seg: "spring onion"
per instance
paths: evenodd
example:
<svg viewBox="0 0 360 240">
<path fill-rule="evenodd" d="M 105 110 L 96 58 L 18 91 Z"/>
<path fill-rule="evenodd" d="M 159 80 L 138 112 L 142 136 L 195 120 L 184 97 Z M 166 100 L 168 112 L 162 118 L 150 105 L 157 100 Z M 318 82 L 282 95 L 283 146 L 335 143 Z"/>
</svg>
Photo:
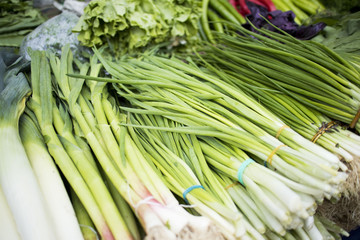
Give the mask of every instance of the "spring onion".
<svg viewBox="0 0 360 240">
<path fill-rule="evenodd" d="M 35 173 L 45 200 L 46 208 L 55 227 L 55 231 L 58 239 L 83 239 L 76 217 L 67 192 L 62 179 L 45 145 L 43 138 L 33 120 L 27 114 L 23 114 L 20 120 L 20 136 L 23 144 L 31 165 Z M 63 230 L 67 228 L 67 232 Z"/>
<path fill-rule="evenodd" d="M 335 120 L 341 121 L 347 124 L 352 128 L 359 128 L 359 122 L 357 122 L 357 113 L 360 107 L 359 96 L 360 96 L 359 81 L 360 73 L 347 61 L 323 45 L 309 41 L 300 41 L 290 36 L 278 34 L 268 31 L 260 29 L 259 31 L 268 37 L 259 34 L 251 33 L 242 28 L 238 28 L 242 35 L 233 36 L 217 33 L 219 45 L 201 48 L 201 52 L 206 53 L 202 56 L 210 63 L 214 63 L 213 58 L 218 66 L 225 71 L 230 71 L 238 73 L 237 76 L 248 83 L 256 81 L 271 89 L 275 89 L 294 98 L 307 106 L 313 108 L 327 116 Z M 225 55 L 228 61 L 223 61 Z M 250 37 L 254 35 L 257 39 Z"/>
<path fill-rule="evenodd" d="M 129 101 L 130 107 L 121 106 L 120 109 L 134 116 L 129 123 L 118 122 L 121 126 L 136 130 L 131 131 L 137 146 L 142 146 L 143 155 L 159 169 L 165 177 L 164 179 L 174 192 L 180 196 L 186 187 L 180 187 L 191 179 L 199 179 L 207 186 L 206 176 L 197 169 L 207 172 L 206 168 L 197 159 L 204 158 L 210 166 L 234 181 L 238 180 L 237 172 L 241 165 L 250 157 L 259 162 L 268 161 L 269 155 L 273 158 L 272 167 L 266 168 L 257 163 L 250 164 L 243 173 L 242 179 L 246 189 L 247 199 L 252 199 L 255 209 L 262 209 L 257 218 L 252 216 L 252 222 L 244 223 L 250 225 L 247 234 L 256 235 L 257 229 L 250 224 L 258 219 L 264 219 L 262 226 L 257 225 L 259 230 L 266 233 L 265 227 L 275 234 L 285 236 L 288 229 L 295 229 L 305 236 L 305 229 L 299 230 L 314 213 L 317 203 L 321 203 L 324 198 L 338 198 L 341 184 L 347 176 L 341 171 L 342 165 L 337 157 L 298 135 L 295 131 L 291 130 L 282 138 L 288 145 L 272 154 L 274 147 L 284 145 L 281 141 L 269 135 L 268 130 L 273 125 L 281 126 L 285 124 L 272 113 L 243 92 L 238 90 L 212 72 L 212 68 L 206 64 L 207 69 L 197 67 L 193 61 L 189 64 L 175 58 L 170 59 L 145 55 L 142 59 L 128 59 L 115 63 L 104 59 L 96 49 L 96 54 L 113 79 L 75 74 L 68 74 L 73 77 L 84 78 L 88 81 L 95 80 L 99 82 L 112 82 L 117 94 Z M 187 199 L 194 201 L 201 190 L 195 190 Z M 173 161 L 182 171 L 167 166 Z M 186 139 L 183 134 L 195 134 L 195 138 Z M 258 124 L 245 120 L 251 115 Z M 267 119 L 266 127 L 262 126 L 260 119 Z M 303 148 L 298 141 L 310 147 L 310 150 Z M 189 151 L 187 147 L 196 148 L 196 152 Z M 318 149 L 329 159 L 319 154 Z M 197 180 L 189 186 L 199 184 Z M 188 177 L 184 177 L 183 172 L 187 172 Z M 174 133 L 168 135 L 162 131 Z M 201 204 L 195 200 L 194 205 Z M 224 201 L 228 201 L 223 198 L 218 198 Z M 207 212 L 201 212 L 204 216 Z"/>
<path fill-rule="evenodd" d="M 71 188 L 70 191 L 70 195 L 73 207 L 75 211 L 76 216 L 78 220 L 79 224 L 84 240 L 99 240 L 100 238 L 92 221 L 90 217 L 85 208 L 76 194 Z"/>
</svg>

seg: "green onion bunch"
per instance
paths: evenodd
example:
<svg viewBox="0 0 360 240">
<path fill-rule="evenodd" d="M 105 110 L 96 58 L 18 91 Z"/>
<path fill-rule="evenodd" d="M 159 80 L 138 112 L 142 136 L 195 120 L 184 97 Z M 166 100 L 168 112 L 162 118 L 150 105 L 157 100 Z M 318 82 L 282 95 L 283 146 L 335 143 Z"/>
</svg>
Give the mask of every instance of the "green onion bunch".
<svg viewBox="0 0 360 240">
<path fill-rule="evenodd" d="M 143 151 L 148 160 L 153 162 L 164 175 L 164 180 L 173 192 L 180 196 L 183 190 L 177 186 L 186 183 L 190 178 L 182 178 L 179 170 L 186 164 L 191 170 L 189 175 L 196 175 L 200 185 L 204 189 L 194 190 L 188 193 L 189 203 L 191 198 L 199 195 L 199 191 L 203 192 L 205 191 L 213 194 L 228 206 L 237 206 L 239 212 L 243 215 L 241 223 L 246 232 L 239 238 L 244 239 L 278 239 L 282 236 L 291 239 L 305 239 L 309 237 L 312 239 L 320 239 L 341 233 L 347 236 L 347 233 L 340 229 L 329 231 L 324 225 L 323 221 L 318 220 L 318 216 L 312 216 L 306 219 L 305 224 L 301 224 L 292 230 L 284 229 L 276 218 L 272 214 L 266 206 L 273 204 L 265 201 L 270 199 L 265 195 L 258 198 L 256 190 L 242 185 L 227 172 L 219 171 L 215 168 L 208 166 L 208 163 L 216 165 L 216 161 L 222 161 L 232 155 L 241 155 L 241 157 L 248 157 L 245 153 L 238 149 L 234 150 L 229 145 L 210 137 L 196 136 L 196 132 L 189 130 L 180 129 L 185 127 L 164 117 L 155 115 L 139 114 L 130 114 L 131 120 L 129 124 L 123 124 L 129 126 L 131 134 L 139 145 L 144 147 Z M 304 195 L 302 201 L 307 202 L 309 211 L 314 215 L 316 208 L 316 204 Z M 216 206 L 224 216 L 227 212 L 222 206 Z M 259 175 L 263 174 L 261 170 L 257 169 Z M 286 208 L 282 204 L 278 204 L 282 209 Z M 270 198 L 271 201 L 279 201 L 274 198 Z M 198 203 L 194 202 L 196 211 Z M 240 228 L 236 226 L 238 233 Z M 200 197 L 204 200 L 209 198 Z M 221 226 L 221 221 L 217 223 Z M 317 226 L 315 223 L 316 218 Z"/>
<path fill-rule="evenodd" d="M 26 111 L 41 133 L 51 156 L 55 161 L 70 186 L 74 208 L 84 235 L 89 233 L 94 238 L 94 230 L 102 239 L 141 239 L 144 235 L 150 239 L 289 239 L 336 238 L 347 233 L 340 228 L 330 228 L 332 223 L 316 215 L 317 206 L 325 199 L 336 200 L 340 197 L 347 169 L 337 155 L 308 140 L 289 127 L 273 112 L 257 102 L 255 98 L 233 82 L 233 76 L 220 70 L 200 55 L 192 58 L 201 61 L 202 65 L 192 59 L 168 58 L 145 54 L 140 58 L 125 57 L 121 61 L 113 62 L 104 58 L 101 48 L 85 63 L 74 60 L 68 46 L 63 49 L 61 58 L 49 53 L 38 51 L 31 52 L 31 85 L 33 92 L 28 102 Z"/>
<path fill-rule="evenodd" d="M 317 143 L 340 157 L 346 161 L 352 161 L 355 157 L 359 157 L 359 138 L 357 134 L 349 130 L 347 125 L 339 121 L 332 119 L 325 114 L 287 92 L 265 83 L 258 81 L 258 78 L 254 76 L 251 78 L 246 77 L 235 69 L 229 70 L 233 65 L 222 60 L 219 56 L 206 60 L 202 57 L 198 57 L 200 61 L 211 69 L 212 72 L 228 82 L 228 83 L 251 96 L 269 110 L 285 123 L 284 128 L 290 127 L 307 139 Z M 281 132 L 277 132 L 277 136 L 282 140 Z M 211 65 L 208 61 L 212 61 Z"/>
<path fill-rule="evenodd" d="M 217 45 L 209 45 L 196 49 L 203 54 L 202 57 L 209 63 L 214 65 L 244 82 L 243 87 L 247 84 L 256 85 L 278 91 L 295 99 L 305 105 L 322 113 L 331 119 L 343 122 L 351 128 L 360 129 L 359 115 L 360 103 L 360 74 L 357 68 L 349 62 L 325 46 L 311 41 L 300 41 L 290 36 L 259 29 L 259 33 L 252 33 L 243 28 L 237 27 L 237 34 L 225 34 L 217 33 Z"/>
<path fill-rule="evenodd" d="M 104 78 L 73 74 L 69 76 L 105 82 L 112 82 L 119 98 L 126 99 L 130 106 L 121 105 L 121 109 L 137 116 L 136 121 L 121 125 L 133 128 L 167 131 L 182 134 L 194 134 L 196 138 L 190 137 L 192 144 L 186 144 L 190 139 L 181 138 L 186 146 L 199 145 L 201 150 L 194 155 L 204 157 L 211 168 L 225 175 L 234 181 L 242 182 L 251 198 L 261 208 L 268 219 L 267 228 L 279 235 L 285 236 L 287 230 L 301 228 L 309 218 L 314 215 L 317 203 L 321 203 L 324 198 L 339 199 L 342 184 L 346 179 L 345 166 L 335 155 L 306 139 L 291 129 L 284 129 L 279 139 L 271 135 L 285 125 L 281 120 L 251 97 L 206 69 L 201 68 L 189 59 L 185 62 L 179 59 L 144 55 L 142 59 L 127 59 L 120 62 L 112 62 L 103 58 L 97 50 L 96 54 L 112 78 Z M 177 160 L 178 152 L 185 163 L 192 159 L 188 149 L 180 151 L 178 146 L 165 145 L 178 142 L 180 137 L 171 140 L 162 133 L 151 134 L 145 131 L 140 133 L 140 144 L 147 150 L 149 157 L 168 179 L 173 170 L 168 170 L 169 156 Z M 264 228 L 260 227 L 258 232 L 264 233 Z M 181 181 L 174 179 L 169 184 Z M 174 151 L 174 155 L 169 155 L 168 151 Z M 179 196 L 180 191 L 172 188 Z M 190 164 L 195 172 L 197 168 Z M 163 123 L 174 121 L 167 125 Z M 248 164 L 245 169 L 243 163 Z"/>
<path fill-rule="evenodd" d="M 348 162 L 360 157 L 360 147 L 359 143 L 360 139 L 358 135 L 342 126 L 340 122 L 332 120 L 328 117 L 316 110 L 312 109 L 293 98 L 280 92 L 274 92 L 263 87 L 264 88 L 259 87 L 259 83 L 258 86 L 252 88 L 248 84 L 247 87 L 242 89 L 252 95 L 256 99 L 282 119 L 286 124 L 306 138 L 317 143 L 340 157 L 342 159 Z M 243 82 L 236 80 L 234 81 L 240 86 Z"/>
<path fill-rule="evenodd" d="M 157 168 L 167 186 L 180 197 L 184 198 L 186 204 L 189 204 L 194 210 L 202 215 L 210 218 L 221 230 L 226 239 L 241 238 L 245 236 L 245 229 L 250 226 L 244 223 L 243 215 L 237 209 L 230 196 L 216 179 L 213 173 L 208 166 L 200 146 L 200 142 L 196 139 L 195 135 L 189 135 L 181 133 L 163 132 L 129 127 L 130 132 L 136 143 L 140 148 L 147 160 Z M 153 124 L 155 128 L 161 126 L 165 127 L 176 126 L 176 123 L 158 116 L 138 115 L 135 117 L 131 115 L 130 123 L 144 126 Z"/>
</svg>

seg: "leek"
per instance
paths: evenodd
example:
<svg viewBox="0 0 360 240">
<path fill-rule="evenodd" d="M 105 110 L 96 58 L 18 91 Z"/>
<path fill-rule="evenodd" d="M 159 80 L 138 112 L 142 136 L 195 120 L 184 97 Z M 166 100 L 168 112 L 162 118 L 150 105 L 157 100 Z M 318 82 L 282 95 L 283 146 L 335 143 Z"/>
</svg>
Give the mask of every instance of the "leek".
<svg viewBox="0 0 360 240">
<path fill-rule="evenodd" d="M 12 214 L 4 194 L 0 187 L 0 211 L 2 215 L 0 219 L 0 238 L 3 239 L 8 239 L 19 240 L 21 239 L 19 234 Z"/>
<path fill-rule="evenodd" d="M 45 202 L 38 182 L 31 166 L 20 138 L 18 126 L 20 117 L 24 111 L 26 100 L 30 93 L 30 88 L 24 73 L 18 73 L 19 69 L 15 68 L 8 70 L 0 80 L 1 84 L 0 95 L 0 137 L 1 141 L 0 148 L 0 184 L 13 215 L 19 234 L 22 239 L 35 239 L 39 240 L 44 239 L 56 239 L 56 237 L 52 223 L 50 220 L 48 211 L 45 206 Z"/>
</svg>

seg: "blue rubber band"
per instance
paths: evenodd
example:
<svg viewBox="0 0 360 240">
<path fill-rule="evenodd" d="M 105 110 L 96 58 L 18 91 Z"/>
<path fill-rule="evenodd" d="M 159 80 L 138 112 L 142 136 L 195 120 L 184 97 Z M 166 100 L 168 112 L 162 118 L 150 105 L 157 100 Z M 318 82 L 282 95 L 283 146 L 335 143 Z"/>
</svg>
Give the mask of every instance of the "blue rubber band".
<svg viewBox="0 0 360 240">
<path fill-rule="evenodd" d="M 184 191 L 183 194 L 183 198 L 187 204 L 189 204 L 188 199 L 187 201 L 186 195 L 194 189 L 199 188 L 206 189 L 201 185 L 195 185 L 191 186 Z"/>
<path fill-rule="evenodd" d="M 254 160 L 250 158 L 246 160 L 240 165 L 240 166 L 237 173 L 238 179 L 240 183 L 244 186 L 245 186 L 242 178 L 243 176 L 243 174 L 245 170 L 248 165 L 254 162 Z"/>
</svg>

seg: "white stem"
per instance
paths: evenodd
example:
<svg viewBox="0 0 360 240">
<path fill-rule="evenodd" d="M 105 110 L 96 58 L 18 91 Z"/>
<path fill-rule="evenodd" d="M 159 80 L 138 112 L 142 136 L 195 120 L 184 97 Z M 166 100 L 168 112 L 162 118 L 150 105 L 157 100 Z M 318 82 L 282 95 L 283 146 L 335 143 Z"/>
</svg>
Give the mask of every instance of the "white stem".
<svg viewBox="0 0 360 240">
<path fill-rule="evenodd" d="M 297 192 L 297 193 L 301 199 L 302 203 L 304 207 L 307 211 L 309 215 L 313 215 L 314 214 L 314 210 L 317 207 L 315 198 L 310 195 L 299 192 Z"/>
<path fill-rule="evenodd" d="M 275 232 L 281 235 L 281 234 L 285 234 L 285 230 L 281 222 L 286 222 L 287 218 L 286 214 L 273 203 L 271 201 L 261 190 L 253 181 L 245 177 L 244 180 L 244 184 L 245 183 L 249 193 L 259 209 L 258 214 L 269 227 Z M 279 217 L 279 212 L 283 212 L 280 216 Z M 282 216 L 285 215 L 284 217 Z"/>
<path fill-rule="evenodd" d="M 322 235 L 314 223 L 314 217 L 310 217 L 306 220 L 304 228 L 305 230 L 308 234 L 310 238 L 311 239 L 322 240 L 324 239 Z"/>
<path fill-rule="evenodd" d="M 1 142 L 0 147 L 0 183 L 14 217 L 20 235 L 23 240 L 43 240 L 56 239 L 55 232 L 50 220 L 40 188 L 34 173 L 31 167 L 18 133 L 16 128 L 11 127 L 2 127 L 0 130 L 0 138 Z"/>
<path fill-rule="evenodd" d="M 233 236 L 235 236 L 235 233 L 240 229 L 235 229 L 235 228 L 234 224 L 229 222 L 228 220 L 221 216 L 211 208 L 201 202 L 190 194 L 189 194 L 188 198 L 189 202 L 190 202 L 196 206 L 195 208 L 196 210 L 200 215 L 208 217 L 210 220 L 218 226 L 220 231 L 223 235 L 228 237 Z M 245 229 L 244 228 L 241 232 L 245 233 Z"/>
<path fill-rule="evenodd" d="M 149 203 L 149 206 L 155 211 L 157 215 L 161 220 L 169 229 L 170 230 L 176 234 L 179 234 L 185 227 L 188 223 L 188 219 L 184 215 L 177 212 L 171 209 L 166 207 L 167 206 L 160 205 L 160 203 Z"/>
<path fill-rule="evenodd" d="M 252 238 L 250 239 L 259 240 L 265 240 L 265 239 L 262 234 L 259 233 L 248 221 L 244 221 L 244 223 L 246 230 L 249 235 L 251 235 Z"/>
<path fill-rule="evenodd" d="M 296 234 L 298 235 L 298 239 L 301 240 L 311 240 L 303 228 L 299 228 L 295 229 Z"/>
<path fill-rule="evenodd" d="M 289 132 L 292 136 L 292 139 L 293 141 L 314 154 L 332 163 L 336 163 L 339 162 L 339 158 L 335 155 L 324 148 L 316 144 L 315 144 L 309 140 L 305 139 L 305 138 L 298 134 L 293 130 L 289 128 L 284 129 L 285 132 Z"/>
<path fill-rule="evenodd" d="M 231 196 L 233 200 L 241 211 L 244 213 L 251 223 L 259 233 L 264 234 L 266 230 L 266 228 L 264 224 L 260 219 L 256 213 L 257 213 L 257 209 L 255 204 L 251 198 L 246 195 L 242 191 L 242 189 L 240 189 L 236 186 L 234 186 L 230 188 L 229 187 L 228 191 Z M 244 200 L 244 195 L 246 196 Z M 247 203 L 250 202 L 250 205 Z"/>
<path fill-rule="evenodd" d="M 283 183 L 269 174 L 262 170 L 266 168 L 258 164 L 252 164 L 252 166 L 249 166 L 246 172 L 246 176 L 250 178 L 267 189 L 271 192 L 275 194 L 279 200 L 286 206 L 288 210 L 294 213 L 299 211 L 303 208 L 300 197 L 292 190 Z"/>
<path fill-rule="evenodd" d="M 192 229 L 195 235 L 197 235 L 201 236 L 207 234 L 214 224 L 212 222 L 208 217 L 204 216 L 196 216 L 191 214 L 187 211 L 181 205 L 177 204 L 175 205 L 167 205 L 170 207 L 179 213 L 180 213 L 186 216 L 188 220 L 188 224 Z"/>
<path fill-rule="evenodd" d="M 314 188 L 310 186 L 305 185 L 294 181 L 275 172 L 269 169 L 266 169 L 267 173 L 277 178 L 289 187 L 297 192 L 303 192 L 301 193 L 312 195 L 315 199 L 319 201 L 322 199 L 323 199 L 323 191 L 320 189 Z"/>
<path fill-rule="evenodd" d="M 279 234 L 285 234 L 286 232 L 286 231 L 279 221 L 276 219 L 260 201 L 256 201 L 257 209 L 258 207 L 258 211 L 257 213 L 266 226 L 271 230 Z M 255 200 L 256 198 L 257 197 L 250 193 L 250 194 Z"/>
<path fill-rule="evenodd" d="M 156 214 L 151 208 L 148 204 L 143 204 L 136 209 L 137 214 L 138 213 L 143 224 L 143 226 L 147 235 L 144 240 L 176 240 L 176 235 L 165 226 Z"/>
<path fill-rule="evenodd" d="M 18 232 L 17 227 L 13 218 L 13 216 L 7 202 L 4 194 L 0 186 L 0 211 L 1 215 L 0 220 L 0 239 L 2 239 L 21 240 L 21 239 Z"/>
</svg>

